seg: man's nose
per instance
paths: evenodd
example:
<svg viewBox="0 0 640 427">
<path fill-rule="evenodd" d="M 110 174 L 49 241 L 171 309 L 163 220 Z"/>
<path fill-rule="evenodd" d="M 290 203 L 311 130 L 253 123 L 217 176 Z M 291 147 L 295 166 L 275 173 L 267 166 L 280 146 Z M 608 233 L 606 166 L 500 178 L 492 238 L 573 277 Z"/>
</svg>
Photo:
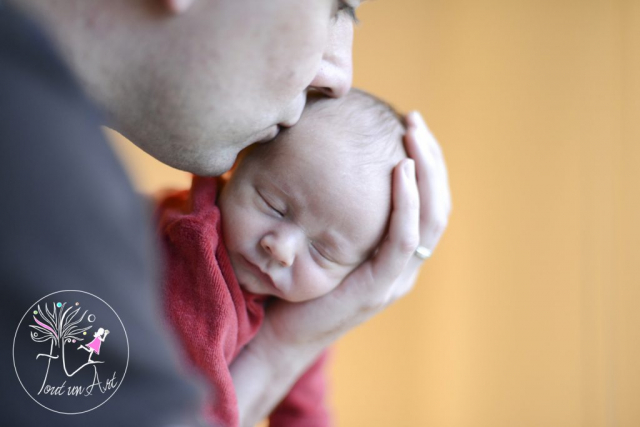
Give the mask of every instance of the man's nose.
<svg viewBox="0 0 640 427">
<path fill-rule="evenodd" d="M 329 34 L 327 45 L 318 72 L 309 87 L 315 89 L 330 97 L 338 98 L 347 94 L 351 87 L 352 81 L 352 55 L 353 33 L 353 21 L 346 16 L 340 16 L 334 24 Z"/>
<path fill-rule="evenodd" d="M 269 233 L 262 237 L 260 244 L 269 257 L 281 266 L 286 267 L 292 266 L 295 260 L 296 254 L 300 241 L 299 231 L 290 229 L 286 230 L 282 229 Z"/>
</svg>

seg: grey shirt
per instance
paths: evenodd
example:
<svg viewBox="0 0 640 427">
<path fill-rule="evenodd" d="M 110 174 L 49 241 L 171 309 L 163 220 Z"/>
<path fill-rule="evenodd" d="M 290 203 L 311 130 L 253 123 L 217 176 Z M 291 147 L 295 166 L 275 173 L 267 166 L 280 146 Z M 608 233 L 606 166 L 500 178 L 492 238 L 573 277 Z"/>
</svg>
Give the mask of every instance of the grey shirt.
<svg viewBox="0 0 640 427">
<path fill-rule="evenodd" d="M 199 425 L 201 391 L 177 369 L 175 351 L 158 306 L 157 271 L 158 263 L 148 215 L 100 130 L 100 112 L 88 101 L 68 68 L 39 28 L 5 4 L 0 3 L 0 301 L 0 410 L 3 425 L 128 426 Z M 108 302 L 119 315 L 129 337 L 129 363 L 126 375 L 118 391 L 101 407 L 81 415 L 63 415 L 48 411 L 34 402 L 21 387 L 13 367 L 12 344 L 18 323 L 31 304 L 49 293 L 66 289 L 75 289 L 93 293 Z M 126 357 L 126 349 L 109 349 L 120 357 Z M 107 340 L 103 346 L 116 344 Z"/>
</svg>

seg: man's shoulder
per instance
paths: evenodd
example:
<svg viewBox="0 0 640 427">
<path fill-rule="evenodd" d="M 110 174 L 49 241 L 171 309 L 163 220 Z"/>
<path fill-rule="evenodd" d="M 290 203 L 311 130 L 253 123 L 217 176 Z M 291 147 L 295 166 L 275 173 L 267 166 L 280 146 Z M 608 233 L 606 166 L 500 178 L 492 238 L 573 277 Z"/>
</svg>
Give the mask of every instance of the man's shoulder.
<svg viewBox="0 0 640 427">
<path fill-rule="evenodd" d="M 118 247 L 124 245 L 140 254 L 138 258 L 147 257 L 147 226 L 140 201 L 135 193 L 123 168 L 100 129 L 103 120 L 100 111 L 85 95 L 73 74 L 44 32 L 36 24 L 3 3 L 0 13 L 0 123 L 0 190 L 6 203 L 16 208 L 0 212 L 0 219 L 16 224 L 10 233 L 17 236 L 24 236 L 38 232 L 37 241 L 60 242 L 63 235 L 68 248 L 66 254 L 79 259 L 92 251 L 79 249 L 98 239 Z M 122 241 L 124 236 L 129 242 L 126 246 Z"/>
<path fill-rule="evenodd" d="M 20 88 L 19 82 L 28 82 L 38 85 L 47 85 L 53 88 L 65 89 L 68 94 L 72 93 L 76 96 L 82 96 L 81 91 L 72 73 L 67 66 L 54 45 L 50 40 L 46 33 L 38 24 L 10 6 L 0 2 L 0 83 L 3 87 L 3 94 L 9 95 L 16 94 Z"/>
<path fill-rule="evenodd" d="M 51 180 L 63 172 L 86 180 L 87 185 L 84 190 L 89 192 L 100 191 L 108 201 L 109 195 L 120 199 L 125 192 L 130 200 L 134 194 L 124 171 L 100 129 L 104 120 L 100 111 L 86 96 L 76 78 L 45 32 L 37 24 L 4 3 L 0 3 L 0 86 L 0 138 L 3 143 L 0 149 L 6 173 L 25 174 L 34 173 L 44 180 L 46 172 Z M 7 168 L 6 162 L 14 165 Z"/>
</svg>

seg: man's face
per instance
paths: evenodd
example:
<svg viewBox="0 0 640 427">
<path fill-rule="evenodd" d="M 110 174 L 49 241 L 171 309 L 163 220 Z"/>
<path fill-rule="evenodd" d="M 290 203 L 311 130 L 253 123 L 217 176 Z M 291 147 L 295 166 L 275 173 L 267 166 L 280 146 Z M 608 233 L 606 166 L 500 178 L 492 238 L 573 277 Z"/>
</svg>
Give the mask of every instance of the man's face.
<svg viewBox="0 0 640 427">
<path fill-rule="evenodd" d="M 318 88 L 331 96 L 340 97 L 350 89 L 352 72 L 351 55 L 353 22 L 344 9 L 345 3 L 338 0 L 254 0 L 210 1 L 196 1 L 183 15 L 168 17 L 156 27 L 157 38 L 145 44 L 130 90 L 123 90 L 124 99 L 108 109 L 118 130 L 150 154 L 169 165 L 203 175 L 220 174 L 231 167 L 239 151 L 250 144 L 274 138 L 280 126 L 290 126 L 297 122 L 305 103 L 305 92 L 310 87 Z M 348 0 L 351 6 L 357 6 L 360 0 Z"/>
<path fill-rule="evenodd" d="M 240 285 L 249 292 L 275 296 L 293 302 L 309 300 L 330 292 L 356 267 L 369 256 L 383 235 L 390 208 L 390 174 L 363 178 L 353 161 L 359 157 L 359 153 L 339 148 L 345 141 L 346 119 L 337 116 L 316 120 L 306 112 L 299 124 L 279 136 L 270 147 L 259 146 L 243 160 L 222 192 L 219 202 L 221 211 L 223 239 Z"/>
</svg>

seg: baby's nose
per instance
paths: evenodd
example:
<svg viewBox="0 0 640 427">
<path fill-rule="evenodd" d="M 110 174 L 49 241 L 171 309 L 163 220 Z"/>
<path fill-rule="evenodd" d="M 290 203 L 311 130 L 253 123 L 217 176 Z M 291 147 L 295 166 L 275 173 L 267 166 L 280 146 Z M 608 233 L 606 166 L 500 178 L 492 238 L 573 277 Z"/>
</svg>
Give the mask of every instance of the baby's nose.
<svg viewBox="0 0 640 427">
<path fill-rule="evenodd" d="M 297 239 L 294 233 L 270 233 L 262 238 L 260 244 L 264 251 L 276 262 L 283 267 L 288 267 L 292 266 L 295 260 L 297 243 L 296 242 Z"/>
</svg>

